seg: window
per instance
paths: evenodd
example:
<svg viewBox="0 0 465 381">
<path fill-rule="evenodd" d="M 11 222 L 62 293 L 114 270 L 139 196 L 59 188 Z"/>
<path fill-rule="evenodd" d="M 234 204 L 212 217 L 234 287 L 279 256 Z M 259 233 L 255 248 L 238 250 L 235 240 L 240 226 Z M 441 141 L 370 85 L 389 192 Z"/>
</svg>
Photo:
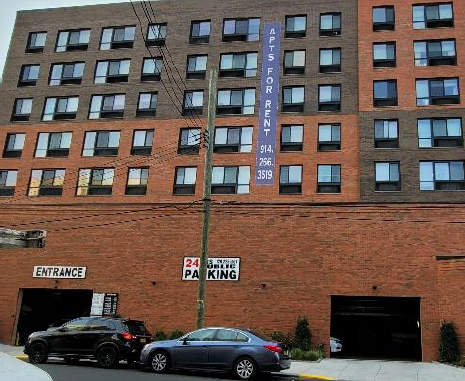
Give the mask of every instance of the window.
<svg viewBox="0 0 465 381">
<path fill-rule="evenodd" d="M 375 148 L 399 148 L 398 127 L 398 119 L 381 119 L 379 120 L 374 120 L 375 140 Z"/>
<path fill-rule="evenodd" d="M 214 152 L 218 153 L 239 152 L 252 152 L 252 139 L 253 127 L 215 127 L 215 135 Z"/>
<path fill-rule="evenodd" d="M 203 89 L 198 91 L 186 91 L 184 95 L 183 110 L 183 115 L 202 115 L 203 111 Z"/>
<path fill-rule="evenodd" d="M 223 36 L 223 41 L 259 41 L 260 25 L 260 18 L 251 18 L 249 19 L 224 19 Z"/>
<path fill-rule="evenodd" d="M 156 92 L 151 93 L 139 93 L 139 99 L 138 106 L 136 114 L 137 117 L 152 117 L 156 115 L 157 104 L 158 96 Z"/>
<path fill-rule="evenodd" d="M 281 151 L 285 152 L 294 151 L 303 151 L 303 125 L 283 125 L 281 131 Z"/>
<path fill-rule="evenodd" d="M 304 112 L 305 96 L 305 86 L 294 86 L 292 87 L 283 87 L 282 92 L 283 90 L 283 95 L 282 112 Z"/>
<path fill-rule="evenodd" d="M 144 82 L 149 81 L 160 81 L 161 72 L 163 68 L 163 61 L 162 57 L 158 57 L 154 58 L 144 58 L 141 79 Z"/>
<path fill-rule="evenodd" d="M 186 78 L 191 79 L 204 79 L 205 77 L 208 55 L 196 55 L 194 56 L 188 56 L 187 67 L 187 71 Z"/>
<path fill-rule="evenodd" d="M 420 162 L 420 190 L 430 191 L 439 190 L 465 190 L 464 167 L 464 161 L 425 162 Z"/>
<path fill-rule="evenodd" d="M 57 52 L 74 51 L 83 51 L 87 50 L 90 37 L 91 29 L 81 29 L 79 30 L 60 31 L 58 35 L 57 43 L 55 51 Z"/>
<path fill-rule="evenodd" d="M 437 79 L 416 79 L 416 88 L 417 106 L 433 105 L 460 104 L 459 87 L 458 78 L 442 78 Z"/>
<path fill-rule="evenodd" d="M 72 132 L 54 132 L 52 133 L 39 133 L 36 150 L 35 153 L 35 157 L 66 157 L 69 155 L 69 151 L 72 139 Z"/>
<path fill-rule="evenodd" d="M 341 48 L 332 48 L 330 49 L 320 49 L 319 68 L 319 73 L 324 73 L 341 72 Z"/>
<path fill-rule="evenodd" d="M 89 331 L 112 331 L 116 330 L 114 323 L 104 318 L 97 318 L 92 320 L 90 326 L 86 329 Z"/>
<path fill-rule="evenodd" d="M 32 98 L 19 98 L 15 100 L 15 102 L 11 119 L 11 121 L 28 121 L 31 113 L 32 107 Z"/>
<path fill-rule="evenodd" d="M 134 133 L 131 151 L 131 155 L 140 155 L 147 156 L 151 154 L 152 149 L 152 145 L 154 130 L 135 130 Z"/>
<path fill-rule="evenodd" d="M 453 27 L 454 25 L 452 3 L 441 3 L 437 4 L 413 5 L 413 28 L 416 29 L 432 28 L 445 27 Z"/>
<path fill-rule="evenodd" d="M 46 40 L 47 34 L 47 32 L 31 32 L 33 33 L 29 33 L 29 34 L 26 51 L 28 53 L 38 53 L 43 52 Z"/>
<path fill-rule="evenodd" d="M 100 50 L 104 50 L 126 48 L 132 48 L 134 40 L 135 34 L 135 26 L 125 26 L 127 27 L 104 28 L 103 27 L 100 46 Z"/>
<path fill-rule="evenodd" d="M 319 98 L 318 111 L 341 111 L 341 85 L 319 85 Z"/>
<path fill-rule="evenodd" d="M 317 193 L 341 193 L 341 165 L 319 165 L 317 170 L 318 174 Z"/>
<path fill-rule="evenodd" d="M 436 118 L 434 119 L 418 119 L 417 123 L 419 142 L 419 148 L 446 147 L 463 147 L 462 122 L 461 118 Z"/>
<path fill-rule="evenodd" d="M 40 65 L 23 65 L 21 69 L 20 76 L 18 83 L 19 88 L 20 87 L 25 86 L 35 86 L 39 75 Z"/>
<path fill-rule="evenodd" d="M 394 6 L 382 6 L 380 7 L 373 7 L 372 16 L 373 14 L 373 31 L 394 30 L 395 28 L 395 17 Z"/>
<path fill-rule="evenodd" d="M 299 15 L 295 16 L 286 16 L 286 21 L 285 38 L 300 38 L 306 36 L 306 25 L 307 17 L 304 15 Z"/>
<path fill-rule="evenodd" d="M 215 341 L 223 341 L 244 342 L 248 342 L 249 338 L 245 335 L 239 332 L 233 330 L 225 329 L 219 329 L 216 335 Z"/>
<path fill-rule="evenodd" d="M 125 193 L 127 195 L 145 195 L 147 190 L 147 186 L 149 173 L 149 168 L 129 168 L 128 175 L 127 183 Z"/>
<path fill-rule="evenodd" d="M 12 134 L 7 134 L 6 139 L 3 155 L 4 158 L 17 158 L 21 157 L 22 152 L 24 145 L 25 137 L 25 133 L 10 133 Z"/>
<path fill-rule="evenodd" d="M 396 67 L 396 42 L 387 42 L 385 43 L 373 43 L 373 67 Z"/>
<path fill-rule="evenodd" d="M 83 74 L 85 66 L 85 62 L 72 62 L 74 63 L 53 64 L 51 68 L 49 83 L 50 86 L 66 85 L 71 84 L 81 84 Z"/>
<path fill-rule="evenodd" d="M 93 95 L 91 99 L 91 105 L 89 115 L 89 119 L 108 118 L 115 118 L 124 116 L 125 99 L 125 94 L 116 94 L 114 95 Z"/>
<path fill-rule="evenodd" d="M 95 72 L 95 76 L 94 83 L 108 83 L 127 82 L 129 73 L 130 65 L 130 59 L 125 59 L 123 60 L 119 60 L 103 61 L 97 62 Z"/>
<path fill-rule="evenodd" d="M 211 190 L 212 194 L 249 194 L 250 172 L 250 166 L 219 167 L 217 166 L 212 169 L 212 186 Z"/>
<path fill-rule="evenodd" d="M 199 330 L 192 333 L 184 339 L 188 341 L 213 341 L 213 338 L 216 331 L 216 329 L 202 329 L 204 330 Z"/>
<path fill-rule="evenodd" d="M 167 23 L 153 23 L 155 24 L 150 24 L 148 27 L 146 43 L 147 46 L 164 46 L 165 44 L 166 37 Z"/>
<path fill-rule="evenodd" d="M 211 20 L 205 20 L 203 21 L 192 21 L 191 26 L 189 42 L 190 44 L 194 44 L 207 43 L 209 42 L 211 26 Z"/>
<path fill-rule="evenodd" d="M 83 331 L 88 325 L 90 319 L 88 318 L 79 318 L 74 320 L 73 320 L 63 325 L 64 328 L 65 326 L 68 330 L 79 331 Z"/>
<path fill-rule="evenodd" d="M 44 121 L 61 120 L 68 119 L 75 119 L 78 107 L 79 97 L 60 97 L 46 98 L 43 116 L 42 119 Z"/>
<path fill-rule="evenodd" d="M 50 169 L 48 170 L 32 170 L 28 194 L 28 196 L 61 196 L 62 194 L 65 175 L 65 169 Z"/>
<path fill-rule="evenodd" d="M 112 187 L 114 178 L 114 168 L 94 168 L 92 169 L 80 169 L 79 174 L 78 181 L 77 196 L 92 195 L 111 195 L 112 191 Z"/>
<path fill-rule="evenodd" d="M 373 81 L 374 95 L 374 107 L 394 106 L 398 106 L 397 87 L 397 80 L 384 80 L 382 81 Z"/>
<path fill-rule="evenodd" d="M 175 174 L 175 182 L 173 190 L 173 194 L 184 194 L 182 195 L 191 194 L 195 194 L 196 177 L 197 167 L 177 167 Z"/>
<path fill-rule="evenodd" d="M 332 151 L 341 149 L 341 124 L 320 124 L 318 127 L 318 151 Z"/>
<path fill-rule="evenodd" d="M 257 73 L 257 55 L 256 51 L 251 53 L 235 53 L 221 54 L 220 67 L 220 77 L 255 77 Z"/>
<path fill-rule="evenodd" d="M 217 112 L 219 115 L 226 114 L 241 114 L 245 115 L 254 114 L 255 110 L 255 89 L 233 89 L 229 90 L 226 89 L 218 91 L 218 103 Z"/>
<path fill-rule="evenodd" d="M 200 142 L 201 138 L 200 137 L 201 133 L 200 129 L 194 128 L 185 128 L 180 130 L 180 134 L 178 150 L 178 154 L 198 154 L 200 146 Z"/>
<path fill-rule="evenodd" d="M 294 51 L 285 51 L 284 60 L 284 74 L 305 74 L 305 66 L 306 50 L 296 50 Z"/>
<path fill-rule="evenodd" d="M 92 131 L 85 133 L 84 145 L 83 149 L 82 156 L 114 156 L 118 154 L 118 149 L 120 141 L 120 131 Z"/>
<path fill-rule="evenodd" d="M 282 165 L 280 168 L 280 177 L 279 194 L 302 194 L 302 166 L 298 165 L 286 166 Z"/>
<path fill-rule="evenodd" d="M 341 35 L 341 13 L 326 13 L 320 15 L 320 36 L 334 36 Z"/>
<path fill-rule="evenodd" d="M 415 66 L 427 66 L 450 65 L 457 65 L 456 56 L 455 40 L 433 40 L 431 41 L 419 41 L 414 43 L 415 59 Z"/>
<path fill-rule="evenodd" d="M 0 170 L 0 196 L 14 196 L 17 178 L 17 175 L 18 171 L 16 170 Z"/>
<path fill-rule="evenodd" d="M 376 177 L 375 186 L 375 191 L 400 191 L 401 189 L 400 177 L 399 162 L 379 162 L 375 164 L 375 179 Z"/>
</svg>

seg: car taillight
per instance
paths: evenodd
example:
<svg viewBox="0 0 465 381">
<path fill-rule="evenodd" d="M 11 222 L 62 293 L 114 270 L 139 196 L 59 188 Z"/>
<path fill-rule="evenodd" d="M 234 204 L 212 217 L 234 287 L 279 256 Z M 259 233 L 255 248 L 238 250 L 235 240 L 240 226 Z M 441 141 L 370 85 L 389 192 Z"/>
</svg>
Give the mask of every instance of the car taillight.
<svg viewBox="0 0 465 381">
<path fill-rule="evenodd" d="M 273 346 L 269 345 L 271 346 L 266 346 L 264 347 L 271 351 L 277 353 L 282 353 L 282 348 L 278 346 Z"/>
<path fill-rule="evenodd" d="M 132 340 L 134 339 L 133 335 L 127 332 L 124 332 L 120 334 L 122 335 L 124 339 L 128 340 Z"/>
</svg>

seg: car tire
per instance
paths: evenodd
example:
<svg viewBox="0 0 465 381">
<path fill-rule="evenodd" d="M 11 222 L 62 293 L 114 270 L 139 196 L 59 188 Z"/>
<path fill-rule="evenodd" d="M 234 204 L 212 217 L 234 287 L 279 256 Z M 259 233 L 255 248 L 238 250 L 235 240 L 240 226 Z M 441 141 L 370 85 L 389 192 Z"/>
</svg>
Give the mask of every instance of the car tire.
<svg viewBox="0 0 465 381">
<path fill-rule="evenodd" d="M 170 367 L 170 359 L 168 354 L 164 351 L 156 351 L 150 355 L 149 360 L 149 365 L 151 370 L 156 373 L 164 373 L 168 371 Z"/>
<path fill-rule="evenodd" d="M 106 369 L 115 367 L 118 362 L 118 352 L 114 347 L 110 346 L 105 346 L 98 350 L 97 355 L 97 362 L 100 367 Z"/>
<path fill-rule="evenodd" d="M 251 357 L 246 356 L 238 358 L 234 364 L 233 370 L 235 377 L 241 380 L 248 380 L 252 378 L 256 375 L 257 371 L 257 366 L 255 361 Z"/>
<path fill-rule="evenodd" d="M 65 357 L 64 360 L 66 364 L 71 365 L 77 365 L 79 363 L 80 359 L 79 357 L 75 356 L 71 357 Z"/>
<path fill-rule="evenodd" d="M 40 342 L 36 342 L 38 343 L 33 343 L 30 347 L 28 351 L 29 352 L 28 357 L 30 363 L 33 364 L 39 364 L 44 363 L 47 361 L 48 357 L 48 353 L 47 348 L 45 344 Z"/>
</svg>

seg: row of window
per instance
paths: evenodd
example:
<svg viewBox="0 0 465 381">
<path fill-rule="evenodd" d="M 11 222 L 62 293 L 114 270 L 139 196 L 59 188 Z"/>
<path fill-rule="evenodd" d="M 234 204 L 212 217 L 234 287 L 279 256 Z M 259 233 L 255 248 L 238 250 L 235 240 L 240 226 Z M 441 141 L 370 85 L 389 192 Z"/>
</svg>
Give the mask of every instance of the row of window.
<svg viewBox="0 0 465 381">
<path fill-rule="evenodd" d="M 216 127 L 214 137 L 214 153 L 230 153 L 239 152 L 243 153 L 252 152 L 253 136 L 253 126 L 243 127 Z M 106 131 L 90 131 L 85 133 L 82 156 L 114 156 L 118 154 L 120 143 L 120 131 Z M 38 136 L 36 146 L 35 157 L 67 157 L 72 143 L 72 132 L 40 132 Z M 341 150 L 341 124 L 319 124 L 318 129 L 318 151 Z M 283 152 L 303 150 L 303 125 L 283 125 L 281 129 L 281 140 L 280 147 Z M 178 154 L 198 154 L 200 148 L 201 134 L 200 128 L 182 128 L 179 133 Z M 154 130 L 134 130 L 131 151 L 131 155 L 151 155 Z M 21 157 L 26 135 L 25 133 L 8 133 L 6 139 L 3 154 L 3 158 L 17 158 Z"/>
<path fill-rule="evenodd" d="M 211 190 L 213 194 L 248 194 L 250 190 L 250 166 L 213 166 L 212 171 L 212 181 Z M 111 195 L 115 176 L 115 168 L 79 168 L 76 196 L 95 195 Z M 32 169 L 30 178 L 28 196 L 62 196 L 66 169 Z M 317 193 L 341 193 L 341 165 L 326 164 L 317 166 Z M 302 165 L 282 165 L 280 169 L 280 194 L 298 194 L 302 192 Z M 174 177 L 173 194 L 182 195 L 190 195 L 195 194 L 195 190 L 197 174 L 197 167 L 176 167 Z M 149 167 L 128 168 L 125 195 L 145 195 L 147 190 Z M 18 170 L 0 170 L 0 196 L 14 196 Z"/>
<path fill-rule="evenodd" d="M 453 6 L 452 2 L 447 3 L 419 4 L 412 5 L 412 14 L 413 28 L 416 29 L 454 27 Z M 373 31 L 380 31 L 395 30 L 395 7 L 392 5 L 387 5 L 385 6 L 377 6 L 372 8 Z"/>
<path fill-rule="evenodd" d="M 424 191 L 445 190 L 449 191 L 458 190 L 465 190 L 464 161 L 420 161 L 419 166 L 420 190 Z M 250 166 L 215 166 L 212 170 L 212 186 L 211 190 L 213 194 L 248 194 L 250 190 Z M 95 195 L 111 195 L 115 176 L 115 168 L 87 168 L 79 170 L 78 180 L 76 196 Z M 66 169 L 33 169 L 31 173 L 28 196 L 61 196 L 62 194 Z M 375 191 L 401 191 L 400 162 L 374 162 L 375 176 Z M 341 193 L 341 165 L 325 164 L 317 166 L 317 193 Z M 281 165 L 280 169 L 279 194 L 302 194 L 302 165 Z M 195 194 L 197 167 L 176 167 L 174 179 L 173 194 L 184 195 L 190 195 Z M 125 195 L 146 195 L 150 168 L 144 167 L 128 169 Z M 0 170 L 0 196 L 14 196 L 18 170 Z"/>
<path fill-rule="evenodd" d="M 240 18 L 236 19 L 224 19 L 222 40 L 226 42 L 233 41 L 258 41 L 260 33 L 260 18 Z M 100 43 L 100 50 L 132 48 L 135 39 L 136 25 L 102 28 Z M 86 29 L 59 30 L 55 48 L 55 52 L 74 51 L 84 51 L 88 49 L 91 30 Z M 300 38 L 306 36 L 307 24 L 307 15 L 285 16 L 285 38 Z M 341 13 L 321 13 L 320 18 L 320 36 L 326 36 L 341 35 Z M 211 20 L 191 21 L 189 44 L 209 43 L 211 28 Z M 146 46 L 164 46 L 167 34 L 167 23 L 154 23 L 148 25 L 144 39 Z M 47 32 L 31 32 L 28 37 L 26 52 L 31 53 L 41 53 L 44 49 L 47 37 Z"/>
</svg>

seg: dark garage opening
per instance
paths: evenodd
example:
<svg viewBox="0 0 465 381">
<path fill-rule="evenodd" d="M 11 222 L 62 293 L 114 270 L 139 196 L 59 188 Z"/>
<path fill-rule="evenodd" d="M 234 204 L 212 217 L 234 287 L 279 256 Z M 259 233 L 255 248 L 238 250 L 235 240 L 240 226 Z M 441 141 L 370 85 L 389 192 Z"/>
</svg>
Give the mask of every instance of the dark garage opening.
<svg viewBox="0 0 465 381">
<path fill-rule="evenodd" d="M 404 297 L 357 297 L 331 296 L 331 336 L 341 340 L 343 348 L 341 352 L 331 356 L 406 360 L 412 360 L 421 361 L 420 298 Z"/>
<path fill-rule="evenodd" d="M 72 319 L 83 316 L 89 316 L 93 294 L 92 290 L 70 290 L 48 289 L 24 289 L 19 291 L 23 293 L 20 313 L 18 321 L 16 341 L 17 345 L 24 345 L 30 333 L 37 331 L 46 330 L 52 326 L 59 326 Z"/>
</svg>

